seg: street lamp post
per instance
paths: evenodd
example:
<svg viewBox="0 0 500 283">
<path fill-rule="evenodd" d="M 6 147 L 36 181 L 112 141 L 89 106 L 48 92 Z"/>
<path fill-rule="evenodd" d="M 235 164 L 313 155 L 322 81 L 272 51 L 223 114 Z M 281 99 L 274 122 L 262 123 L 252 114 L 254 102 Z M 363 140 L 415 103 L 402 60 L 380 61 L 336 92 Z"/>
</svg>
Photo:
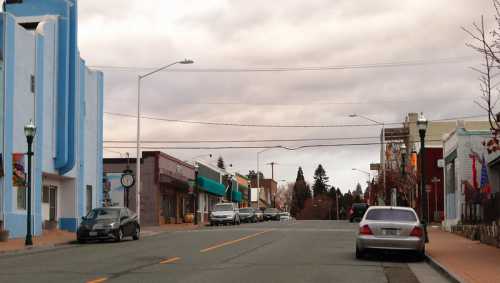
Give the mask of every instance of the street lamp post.
<svg viewBox="0 0 500 283">
<path fill-rule="evenodd" d="M 193 209 L 194 215 L 194 224 L 197 225 L 198 225 L 199 221 L 198 211 L 197 211 L 199 208 L 199 191 L 198 180 L 199 166 L 196 162 L 194 166 L 195 168 L 195 181 L 194 185 L 195 185 L 193 194 L 194 198 L 193 207 L 195 208 Z"/>
<path fill-rule="evenodd" d="M 426 230 L 428 220 L 427 209 L 427 196 L 425 182 L 425 136 L 428 124 L 427 119 L 421 113 L 417 121 L 417 127 L 419 131 L 420 141 L 421 145 L 420 150 L 420 194 L 421 198 L 420 205 L 420 210 L 421 218 L 424 224 L 424 228 L 426 237 L 426 242 L 428 241 L 427 232 L 427 228 Z"/>
<path fill-rule="evenodd" d="M 179 64 L 190 64 L 195 63 L 191 60 L 186 59 L 182 61 L 177 61 L 168 65 L 163 66 L 143 75 L 138 75 L 137 94 L 137 120 L 136 143 L 136 172 L 137 178 L 136 176 L 137 181 L 136 188 L 136 208 L 137 220 L 140 224 L 140 216 L 141 214 L 140 207 L 141 201 L 140 203 L 141 180 L 141 168 L 140 164 L 141 156 L 140 141 L 140 137 L 141 121 L 140 123 L 141 115 L 141 80 L 156 73 L 164 70 L 174 65 Z"/>
<path fill-rule="evenodd" d="M 382 126 L 381 143 L 381 159 L 383 174 L 383 191 L 385 194 L 386 190 L 386 178 L 385 157 L 385 123 L 377 121 L 368 117 L 357 114 L 352 114 L 348 117 L 355 118 L 353 117 L 358 117 L 375 123 L 381 126 Z"/>
<path fill-rule="evenodd" d="M 28 124 L 24 128 L 24 132 L 27 139 L 28 149 L 27 155 L 28 157 L 28 167 L 26 184 L 27 188 L 27 230 L 25 242 L 25 245 L 30 246 L 33 244 L 32 241 L 31 217 L 31 166 L 31 162 L 33 154 L 32 149 L 32 145 L 36 132 L 36 127 L 31 119 Z"/>
</svg>

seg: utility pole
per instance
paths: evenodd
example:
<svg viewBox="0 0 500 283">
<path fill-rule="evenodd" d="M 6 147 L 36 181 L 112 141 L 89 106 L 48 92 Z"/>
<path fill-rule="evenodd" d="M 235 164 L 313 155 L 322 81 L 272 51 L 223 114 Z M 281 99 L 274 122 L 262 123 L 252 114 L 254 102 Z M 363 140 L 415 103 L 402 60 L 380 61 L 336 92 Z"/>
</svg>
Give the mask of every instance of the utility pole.
<svg viewBox="0 0 500 283">
<path fill-rule="evenodd" d="M 271 165 L 272 178 L 270 179 L 274 180 L 274 167 L 275 165 L 279 165 L 279 164 L 275 162 L 271 162 L 266 165 Z"/>
</svg>

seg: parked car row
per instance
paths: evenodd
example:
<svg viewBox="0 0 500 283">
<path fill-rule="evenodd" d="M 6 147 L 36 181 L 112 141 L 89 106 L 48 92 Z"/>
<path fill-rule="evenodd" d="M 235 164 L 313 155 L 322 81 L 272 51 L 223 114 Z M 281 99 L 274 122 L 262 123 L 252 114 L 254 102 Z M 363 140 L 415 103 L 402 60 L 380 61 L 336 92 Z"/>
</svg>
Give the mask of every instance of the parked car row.
<svg viewBox="0 0 500 283">
<path fill-rule="evenodd" d="M 274 220 L 290 220 L 291 218 L 289 212 L 282 212 L 275 208 L 266 208 L 263 212 L 261 209 L 257 209 L 249 207 L 245 208 L 238 208 L 237 204 L 231 203 L 219 203 L 215 205 L 211 212 L 209 216 L 209 220 L 210 226 L 218 225 L 223 224 L 229 224 L 238 225 L 242 222 L 251 223 L 255 223 L 263 221 Z"/>
</svg>

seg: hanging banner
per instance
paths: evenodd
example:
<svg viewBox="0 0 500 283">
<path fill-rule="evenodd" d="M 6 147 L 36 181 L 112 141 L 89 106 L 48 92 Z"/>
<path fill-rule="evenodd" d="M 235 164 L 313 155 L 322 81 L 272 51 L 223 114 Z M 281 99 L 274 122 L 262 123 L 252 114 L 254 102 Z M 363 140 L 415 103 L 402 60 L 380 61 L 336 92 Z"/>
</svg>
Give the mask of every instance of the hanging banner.
<svg viewBox="0 0 500 283">
<path fill-rule="evenodd" d="M 25 154 L 23 153 L 15 153 L 11 156 L 13 156 L 12 160 L 13 164 L 13 175 L 12 179 L 14 188 L 15 187 L 25 187 L 26 183 L 26 179 L 25 160 Z"/>
</svg>

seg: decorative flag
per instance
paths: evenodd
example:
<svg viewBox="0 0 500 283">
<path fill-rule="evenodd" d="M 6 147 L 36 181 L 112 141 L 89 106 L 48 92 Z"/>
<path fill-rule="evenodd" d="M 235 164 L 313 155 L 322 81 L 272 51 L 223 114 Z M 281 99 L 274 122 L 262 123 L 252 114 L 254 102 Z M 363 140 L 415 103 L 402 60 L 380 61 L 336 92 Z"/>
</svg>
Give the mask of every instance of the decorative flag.
<svg viewBox="0 0 500 283">
<path fill-rule="evenodd" d="M 482 157 L 481 180 L 480 181 L 480 186 L 484 193 L 490 194 L 491 192 L 491 187 L 489 183 L 489 179 L 487 169 L 487 165 L 485 161 L 484 154 Z"/>
<path fill-rule="evenodd" d="M 471 155 L 472 161 L 472 175 L 473 187 L 474 189 L 478 189 L 477 174 L 476 160 L 476 156 L 475 155 Z"/>
</svg>

